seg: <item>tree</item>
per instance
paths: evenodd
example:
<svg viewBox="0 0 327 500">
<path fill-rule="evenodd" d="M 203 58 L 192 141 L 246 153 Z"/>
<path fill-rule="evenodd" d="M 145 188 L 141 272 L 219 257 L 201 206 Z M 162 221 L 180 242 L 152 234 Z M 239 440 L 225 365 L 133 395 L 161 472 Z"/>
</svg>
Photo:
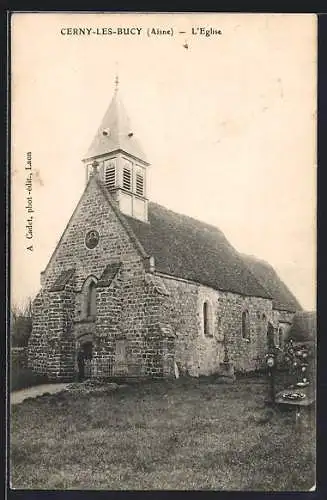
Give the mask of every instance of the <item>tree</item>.
<svg viewBox="0 0 327 500">
<path fill-rule="evenodd" d="M 29 337 L 30 337 L 32 329 L 32 299 L 28 298 L 24 304 L 13 304 L 11 308 L 10 328 L 11 342 L 12 347 L 23 347 L 27 346 Z"/>
</svg>

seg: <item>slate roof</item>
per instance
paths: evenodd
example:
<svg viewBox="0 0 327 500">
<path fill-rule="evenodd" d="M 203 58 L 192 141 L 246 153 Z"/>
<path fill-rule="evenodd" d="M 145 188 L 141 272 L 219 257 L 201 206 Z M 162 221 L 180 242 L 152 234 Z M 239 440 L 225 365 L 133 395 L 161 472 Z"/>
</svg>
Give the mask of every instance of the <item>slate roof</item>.
<svg viewBox="0 0 327 500">
<path fill-rule="evenodd" d="M 121 266 L 121 263 L 110 263 L 112 264 L 108 264 L 100 277 L 99 281 L 97 283 L 97 287 L 105 287 L 110 286 L 110 285 L 112 281 L 115 277 L 119 270 Z"/>
<path fill-rule="evenodd" d="M 271 298 L 271 296 L 260 284 L 243 261 L 240 255 L 231 245 L 220 230 L 215 227 L 187 216 L 176 213 L 150 201 L 148 208 L 149 223 L 145 223 L 131 217 L 124 216 L 134 233 L 149 256 L 154 256 L 156 270 L 165 274 L 194 281 L 216 289 L 234 292 L 244 295 Z"/>
<path fill-rule="evenodd" d="M 132 128 L 127 113 L 120 97 L 118 89 L 114 94 L 108 109 L 103 118 L 100 126 L 84 158 L 88 159 L 114 151 L 122 150 L 146 162 L 146 157 L 138 140 L 135 136 L 135 132 Z"/>
<path fill-rule="evenodd" d="M 72 268 L 61 272 L 60 274 L 55 281 L 49 291 L 60 291 L 64 290 L 65 287 L 68 282 L 73 275 L 75 271 L 75 268 Z"/>
<path fill-rule="evenodd" d="M 285 310 L 290 312 L 301 311 L 302 307 L 292 293 L 280 278 L 272 266 L 268 263 L 255 257 L 243 254 L 242 257 L 244 261 L 257 279 L 261 284 L 273 298 L 273 308 L 281 310 Z"/>
</svg>

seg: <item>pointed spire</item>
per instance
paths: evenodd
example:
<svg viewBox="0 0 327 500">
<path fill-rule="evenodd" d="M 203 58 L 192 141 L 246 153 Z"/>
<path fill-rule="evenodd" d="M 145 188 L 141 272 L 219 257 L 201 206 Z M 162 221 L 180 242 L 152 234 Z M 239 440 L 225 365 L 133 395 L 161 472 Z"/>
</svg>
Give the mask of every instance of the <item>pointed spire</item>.
<svg viewBox="0 0 327 500">
<path fill-rule="evenodd" d="M 120 92 L 118 92 L 119 84 L 118 70 L 115 79 L 115 85 L 114 94 L 108 109 L 85 157 L 85 159 L 91 159 L 101 155 L 105 155 L 114 151 L 121 150 L 147 163 L 145 155 L 131 127 L 129 118 L 121 99 Z"/>
<path fill-rule="evenodd" d="M 119 78 L 118 73 L 115 78 L 115 93 L 118 92 L 119 84 Z"/>
</svg>

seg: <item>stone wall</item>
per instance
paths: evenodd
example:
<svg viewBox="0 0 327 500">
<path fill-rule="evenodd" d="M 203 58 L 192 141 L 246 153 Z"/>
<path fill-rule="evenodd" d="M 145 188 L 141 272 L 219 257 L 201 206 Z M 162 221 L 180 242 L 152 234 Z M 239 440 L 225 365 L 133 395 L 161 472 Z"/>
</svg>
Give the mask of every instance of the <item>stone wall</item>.
<svg viewBox="0 0 327 500">
<path fill-rule="evenodd" d="M 47 374 L 50 379 L 68 380 L 75 377 L 77 368 L 77 347 L 84 338 L 92 338 L 93 346 L 92 375 L 97 376 L 108 376 L 116 374 L 130 374 L 144 376 L 172 375 L 175 360 L 182 370 L 194 376 L 217 373 L 226 353 L 237 371 L 254 370 L 262 365 L 267 346 L 266 334 L 268 321 L 279 321 L 288 319 L 288 314 L 272 311 L 272 300 L 243 296 L 227 292 L 216 291 L 202 285 L 148 273 L 145 256 L 122 223 L 119 217 L 93 178 L 88 185 L 43 275 L 43 285 L 33 304 L 33 328 L 29 344 L 29 366 L 39 373 Z M 87 318 L 85 304 L 89 285 L 92 280 L 96 283 L 96 314 L 94 318 Z M 84 242 L 86 232 L 91 229 L 99 231 L 99 244 L 92 251 L 86 247 Z M 248 311 L 250 329 L 248 338 L 242 338 L 242 313 Z M 121 263 L 108 282 L 101 278 L 106 266 Z M 204 333 L 203 308 L 204 301 L 208 303 L 209 327 L 208 335 Z M 62 287 L 53 287 L 61 273 L 70 270 L 70 274 Z"/>
<path fill-rule="evenodd" d="M 75 367 L 75 342 L 73 330 L 75 299 L 73 279 L 62 291 L 53 292 L 43 289 L 37 296 L 33 304 L 33 327 L 28 347 L 28 364 L 35 372 L 48 375 L 50 381 L 53 379 L 70 380 L 74 377 Z"/>
<path fill-rule="evenodd" d="M 220 365 L 224 360 L 225 351 L 224 346 L 224 339 L 226 339 L 229 358 L 237 371 L 250 371 L 260 368 L 264 362 L 264 356 L 267 351 L 266 336 L 268 320 L 272 320 L 272 304 L 270 300 L 260 298 L 243 296 L 227 292 L 217 291 L 201 285 L 165 277 L 164 281 L 170 295 L 165 306 L 166 316 L 170 318 L 172 328 L 176 335 L 176 361 L 182 370 L 193 376 L 208 375 L 219 371 Z M 203 329 L 203 302 L 208 301 L 209 305 L 211 327 L 210 336 L 205 336 Z M 242 338 L 242 314 L 244 310 L 248 310 L 250 322 L 250 335 L 248 339 Z"/>
<path fill-rule="evenodd" d="M 273 312 L 273 323 L 276 330 L 275 338 L 275 342 L 282 348 L 284 344 L 284 340 L 289 329 L 290 329 L 293 319 L 295 313 L 287 311 L 274 309 Z"/>
<path fill-rule="evenodd" d="M 33 328 L 29 346 L 29 364 L 36 372 L 48 374 L 49 378 L 65 380 L 75 378 L 77 367 L 77 345 L 84 335 L 90 335 L 93 339 L 93 357 L 92 368 L 94 376 L 109 376 L 116 370 L 116 358 L 124 356 L 126 365 L 133 374 L 159 376 L 173 372 L 174 341 L 164 329 L 165 325 L 162 319 L 162 304 L 166 296 L 147 279 L 145 260 L 144 256 L 134 243 L 113 209 L 93 179 L 88 185 L 42 277 L 43 287 L 33 303 Z M 85 302 L 87 294 L 87 288 L 91 279 L 96 283 L 96 301 L 97 305 L 96 318 L 92 321 L 85 317 Z M 107 265 L 114 263 L 121 263 L 119 270 L 110 283 L 103 284 L 100 279 Z M 91 251 L 84 245 L 86 231 L 96 229 L 100 235 L 99 244 Z M 57 291 L 51 291 L 61 273 L 73 269 L 73 274 L 65 284 L 64 289 Z M 123 351 L 119 355 L 117 349 L 118 344 Z"/>
<path fill-rule="evenodd" d="M 119 272 L 109 287 L 97 287 L 97 301 L 98 305 L 96 323 L 95 344 L 93 352 L 94 362 L 94 374 L 98 376 L 119 375 L 159 376 L 173 374 L 173 367 L 174 345 L 168 333 L 163 330 L 162 311 L 162 304 L 166 297 L 153 287 L 146 278 L 147 274 L 141 262 L 137 259 L 131 259 L 123 264 Z"/>
</svg>

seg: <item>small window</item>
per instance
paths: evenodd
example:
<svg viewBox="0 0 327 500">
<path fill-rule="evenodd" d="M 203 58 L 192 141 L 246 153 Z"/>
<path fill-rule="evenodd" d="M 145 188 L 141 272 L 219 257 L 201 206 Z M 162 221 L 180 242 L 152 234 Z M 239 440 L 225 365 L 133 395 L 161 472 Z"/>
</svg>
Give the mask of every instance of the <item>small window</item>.
<svg viewBox="0 0 327 500">
<path fill-rule="evenodd" d="M 282 347 L 283 339 L 283 330 L 281 327 L 278 329 L 278 333 L 276 341 L 276 346 L 278 347 Z"/>
<path fill-rule="evenodd" d="M 105 169 L 105 185 L 110 189 L 114 188 L 116 184 L 116 171 L 115 164 L 113 163 L 109 163 L 109 164 Z"/>
<path fill-rule="evenodd" d="M 212 336 L 210 321 L 210 305 L 208 301 L 205 301 L 203 304 L 203 331 L 205 336 Z"/>
<path fill-rule="evenodd" d="M 96 314 L 96 285 L 94 281 L 92 281 L 89 286 L 87 297 L 87 317 L 90 318 L 95 318 Z"/>
<path fill-rule="evenodd" d="M 275 345 L 276 341 L 275 340 L 275 329 L 272 323 L 269 320 L 267 330 L 267 339 L 268 349 L 272 349 Z"/>
<path fill-rule="evenodd" d="M 142 173 L 141 172 L 137 172 L 136 175 L 136 194 L 142 196 L 144 195 L 144 178 Z"/>
<path fill-rule="evenodd" d="M 128 167 L 124 167 L 123 170 L 123 188 L 126 190 L 130 191 L 131 189 L 131 179 L 132 181 L 131 169 Z"/>
<path fill-rule="evenodd" d="M 247 310 L 242 312 L 242 337 L 245 339 L 249 340 L 250 338 L 250 328 L 249 313 Z"/>
</svg>

